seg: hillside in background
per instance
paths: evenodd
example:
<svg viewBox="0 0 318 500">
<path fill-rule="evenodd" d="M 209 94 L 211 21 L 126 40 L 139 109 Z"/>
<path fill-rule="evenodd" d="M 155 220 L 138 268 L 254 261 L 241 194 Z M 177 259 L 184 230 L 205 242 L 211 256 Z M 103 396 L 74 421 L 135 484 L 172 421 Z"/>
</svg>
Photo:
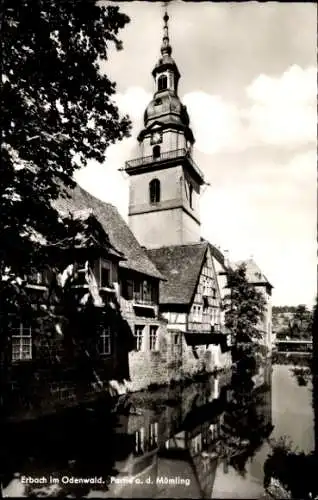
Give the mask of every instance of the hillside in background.
<svg viewBox="0 0 318 500">
<path fill-rule="evenodd" d="M 301 305 L 297 306 L 274 306 L 272 313 L 272 325 L 273 333 L 276 337 L 282 339 L 288 337 L 292 339 L 310 338 L 312 334 L 312 329 L 313 313 L 305 305 Z"/>
</svg>

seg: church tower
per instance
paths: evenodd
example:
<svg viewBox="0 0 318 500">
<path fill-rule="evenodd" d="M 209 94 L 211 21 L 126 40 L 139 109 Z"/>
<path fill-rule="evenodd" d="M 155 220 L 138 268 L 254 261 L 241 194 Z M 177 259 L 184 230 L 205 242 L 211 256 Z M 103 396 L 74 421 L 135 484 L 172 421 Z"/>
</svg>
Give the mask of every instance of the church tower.
<svg viewBox="0 0 318 500">
<path fill-rule="evenodd" d="M 129 226 L 141 245 L 150 248 L 172 245 L 180 245 L 200 241 L 200 227 L 199 204 L 200 189 L 204 181 L 203 175 L 192 159 L 192 148 L 195 141 L 190 125 L 187 110 L 178 97 L 178 83 L 181 76 L 174 60 L 171 56 L 172 50 L 169 42 L 168 25 L 169 16 L 165 11 L 164 20 L 164 31 L 160 58 L 152 72 L 154 80 L 154 96 L 144 112 L 144 127 L 138 135 L 139 149 L 140 153 L 138 158 L 126 162 L 125 171 L 130 177 L 129 202 Z"/>
</svg>

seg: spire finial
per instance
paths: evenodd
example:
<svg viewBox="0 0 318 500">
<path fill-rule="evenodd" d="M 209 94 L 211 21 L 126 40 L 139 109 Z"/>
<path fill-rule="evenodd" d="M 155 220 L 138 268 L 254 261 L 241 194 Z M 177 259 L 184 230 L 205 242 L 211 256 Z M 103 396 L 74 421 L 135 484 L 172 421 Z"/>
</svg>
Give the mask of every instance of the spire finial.
<svg viewBox="0 0 318 500">
<path fill-rule="evenodd" d="M 164 5 L 165 10 L 163 18 L 164 22 L 163 31 L 163 40 L 161 48 L 161 52 L 162 56 L 167 55 L 171 56 L 172 49 L 170 45 L 169 39 L 169 35 L 168 26 L 169 16 L 167 10 L 167 0 L 166 2 L 165 0 Z"/>
</svg>

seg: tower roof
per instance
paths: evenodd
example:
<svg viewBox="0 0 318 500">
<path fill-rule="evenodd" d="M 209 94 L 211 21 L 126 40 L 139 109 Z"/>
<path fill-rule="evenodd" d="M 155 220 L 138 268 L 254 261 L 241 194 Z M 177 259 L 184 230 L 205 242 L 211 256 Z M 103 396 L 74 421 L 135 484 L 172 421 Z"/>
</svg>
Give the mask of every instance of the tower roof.
<svg viewBox="0 0 318 500">
<path fill-rule="evenodd" d="M 180 75 L 178 68 L 174 60 L 171 56 L 172 50 L 170 43 L 168 26 L 169 16 L 166 10 L 164 16 L 163 36 L 161 47 L 161 56 L 152 72 L 154 78 L 156 83 L 156 87 L 153 98 L 148 105 L 144 114 L 144 128 L 138 136 L 138 140 L 142 141 L 144 137 L 149 131 L 151 127 L 155 122 L 163 128 L 171 128 L 182 131 L 188 141 L 192 144 L 195 142 L 191 129 L 189 125 L 190 121 L 186 106 L 181 103 L 177 92 Z"/>
<path fill-rule="evenodd" d="M 153 70 L 152 75 L 155 77 L 157 73 L 158 73 L 165 69 L 169 68 L 173 70 L 178 81 L 180 77 L 180 73 L 174 60 L 171 56 L 172 52 L 172 48 L 170 44 L 168 24 L 169 16 L 166 9 L 163 19 L 164 20 L 162 44 L 160 50 L 161 52 L 161 56 L 158 61 L 154 69 Z"/>
</svg>

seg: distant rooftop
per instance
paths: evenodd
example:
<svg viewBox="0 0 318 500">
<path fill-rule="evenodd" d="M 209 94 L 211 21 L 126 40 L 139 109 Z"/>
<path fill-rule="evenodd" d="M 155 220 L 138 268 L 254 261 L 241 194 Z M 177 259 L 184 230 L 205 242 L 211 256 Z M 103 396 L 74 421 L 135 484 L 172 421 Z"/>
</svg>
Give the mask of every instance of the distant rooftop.
<svg viewBox="0 0 318 500">
<path fill-rule="evenodd" d="M 253 284 L 266 284 L 273 288 L 273 287 L 267 278 L 256 263 L 252 258 L 245 260 L 241 260 L 231 263 L 230 265 L 233 269 L 237 269 L 239 267 L 243 264 L 245 264 L 246 268 L 246 277 L 249 282 Z"/>
</svg>

